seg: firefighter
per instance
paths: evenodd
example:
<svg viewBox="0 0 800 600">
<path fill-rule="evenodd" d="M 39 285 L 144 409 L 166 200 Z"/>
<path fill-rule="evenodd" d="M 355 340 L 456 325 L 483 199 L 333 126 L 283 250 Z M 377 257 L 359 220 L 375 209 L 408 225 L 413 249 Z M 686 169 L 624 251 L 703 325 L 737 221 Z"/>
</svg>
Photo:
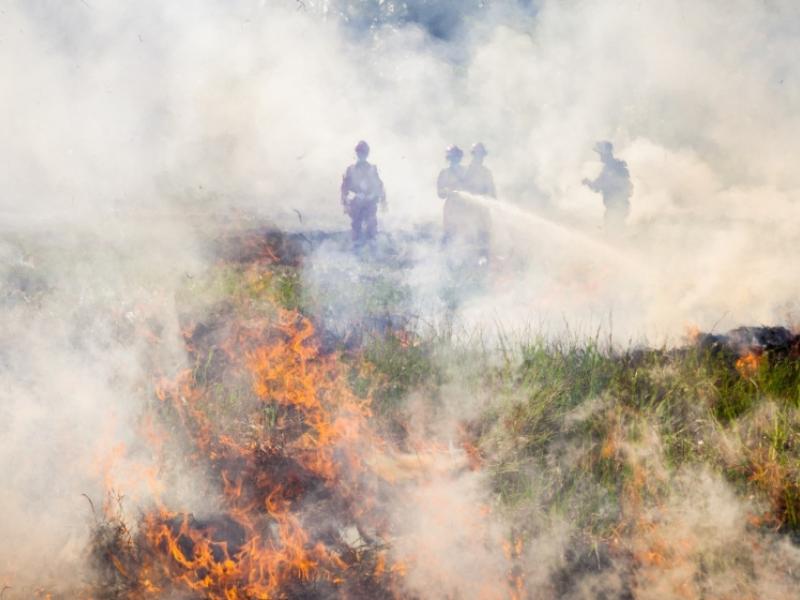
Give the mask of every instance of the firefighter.
<svg viewBox="0 0 800 600">
<path fill-rule="evenodd" d="M 474 194 L 479 194 L 496 198 L 496 192 L 493 177 L 491 172 L 483 163 L 487 154 L 487 150 L 482 142 L 475 143 L 471 150 L 472 160 L 466 171 L 465 178 L 465 189 Z"/>
<path fill-rule="evenodd" d="M 613 145 L 607 141 L 598 141 L 594 147 L 594 151 L 598 153 L 603 164 L 602 172 L 593 181 L 585 178 L 581 182 L 593 191 L 602 194 L 605 209 L 604 224 L 607 233 L 620 233 L 624 228 L 626 219 L 630 209 L 630 199 L 633 189 L 628 168 L 626 162 L 618 159 L 613 154 Z"/>
<path fill-rule="evenodd" d="M 463 189 L 464 185 L 465 171 L 461 163 L 463 156 L 463 152 L 457 145 L 450 145 L 445 152 L 445 157 L 450 166 L 441 171 L 437 180 L 437 189 L 439 198 L 446 200 L 451 193 Z"/>
<path fill-rule="evenodd" d="M 464 201 L 458 196 L 458 192 L 464 189 L 464 183 L 465 171 L 461 163 L 463 152 L 457 145 L 450 145 L 444 153 L 449 166 L 440 172 L 437 181 L 437 191 L 440 198 L 445 200 L 443 211 L 443 228 L 445 241 L 451 239 L 458 229 L 458 223 L 463 212 Z"/>
<path fill-rule="evenodd" d="M 357 162 L 348 167 L 343 177 L 341 188 L 341 200 L 345 212 L 351 218 L 352 238 L 356 245 L 374 239 L 377 231 L 377 207 L 379 203 L 384 211 L 386 207 L 386 197 L 384 187 L 376 166 L 367 161 L 370 149 L 368 143 L 362 140 L 355 147 Z"/>
</svg>

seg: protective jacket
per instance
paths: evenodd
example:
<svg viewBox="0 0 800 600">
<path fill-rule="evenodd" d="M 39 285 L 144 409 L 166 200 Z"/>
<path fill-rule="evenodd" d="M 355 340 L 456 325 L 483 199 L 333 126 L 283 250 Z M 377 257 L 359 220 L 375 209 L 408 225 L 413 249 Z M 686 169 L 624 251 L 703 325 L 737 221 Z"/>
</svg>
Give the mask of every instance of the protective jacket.
<svg viewBox="0 0 800 600">
<path fill-rule="evenodd" d="M 357 242 L 374 239 L 377 231 L 377 204 L 386 202 L 385 190 L 376 166 L 362 160 L 348 167 L 343 177 L 341 188 L 341 200 L 346 212 L 350 217 L 353 240 Z"/>
<path fill-rule="evenodd" d="M 384 187 L 376 166 L 363 160 L 348 167 L 343 177 L 341 188 L 341 198 L 345 209 L 349 211 L 349 205 L 354 199 L 359 203 L 382 203 L 386 200 Z"/>
<path fill-rule="evenodd" d="M 446 199 L 450 193 L 455 191 L 464 190 L 465 176 L 465 171 L 463 167 L 459 165 L 453 165 L 441 171 L 437 180 L 437 193 L 440 198 Z"/>
<path fill-rule="evenodd" d="M 468 166 L 465 176 L 465 182 L 464 189 L 474 194 L 478 194 L 492 197 L 496 197 L 495 185 L 491 171 L 482 164 L 473 162 Z"/>
<path fill-rule="evenodd" d="M 588 185 L 593 191 L 601 193 L 603 197 L 603 202 L 606 208 L 617 209 L 628 206 L 633 187 L 630 180 L 630 176 L 626 162 L 615 158 L 612 158 L 605 161 L 602 171 L 594 181 L 589 181 Z"/>
</svg>

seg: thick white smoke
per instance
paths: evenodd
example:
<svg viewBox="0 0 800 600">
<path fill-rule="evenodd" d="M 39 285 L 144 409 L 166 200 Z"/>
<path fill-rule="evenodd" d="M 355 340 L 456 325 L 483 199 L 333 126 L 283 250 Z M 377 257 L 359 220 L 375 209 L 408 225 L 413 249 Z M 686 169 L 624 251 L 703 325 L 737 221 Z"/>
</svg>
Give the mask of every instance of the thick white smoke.
<svg viewBox="0 0 800 600">
<path fill-rule="evenodd" d="M 202 241 L 220 220 L 244 217 L 310 229 L 347 229 L 338 198 L 338 183 L 357 139 L 367 139 L 388 191 L 390 210 L 381 223 L 390 233 L 441 219 L 434 183 L 446 144 L 485 141 L 504 207 L 494 212 L 497 236 L 523 265 L 487 295 L 472 299 L 463 310 L 468 323 L 550 324 L 564 320 L 584 326 L 612 320 L 624 337 L 676 338 L 687 323 L 720 328 L 745 322 L 780 322 L 795 319 L 794 240 L 800 221 L 796 201 L 800 177 L 793 164 L 798 138 L 800 7 L 788 1 L 540 2 L 341 2 L 222 0 L 159 2 L 13 0 L 3 4 L 0 20 L 0 107 L 5 133 L 0 151 L 0 282 L 0 471 L 9 475 L 0 495 L 0 535 L 14 556 L 0 555 L 0 577 L 10 580 L 44 554 L 64 557 L 67 571 L 80 560 L 84 492 L 94 496 L 103 488 L 91 472 L 97 457 L 132 436 L 131 423 L 150 393 L 141 380 L 153 351 L 138 335 L 154 326 L 167 347 L 155 353 L 171 366 L 181 362 L 174 296 L 178 283 L 206 261 Z M 600 199 L 579 183 L 600 168 L 590 148 L 600 138 L 611 140 L 632 171 L 634 193 L 627 240 L 604 240 Z M 422 304 L 433 304 L 440 274 L 425 245 L 408 280 Z"/>
</svg>

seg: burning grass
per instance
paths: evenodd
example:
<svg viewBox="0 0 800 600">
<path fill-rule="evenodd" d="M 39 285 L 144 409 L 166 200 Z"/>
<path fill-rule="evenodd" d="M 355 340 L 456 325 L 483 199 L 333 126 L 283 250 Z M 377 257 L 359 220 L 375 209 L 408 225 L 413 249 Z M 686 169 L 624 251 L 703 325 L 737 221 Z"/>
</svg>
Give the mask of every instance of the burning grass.
<svg viewBox="0 0 800 600">
<path fill-rule="evenodd" d="M 159 381 L 154 402 L 144 420 L 160 471 L 155 477 L 165 481 L 189 464 L 205 476 L 212 501 L 156 495 L 151 506 L 137 507 L 141 514 L 125 517 L 124 501 L 108 504 L 94 528 L 92 558 L 97 578 L 88 597 L 137 599 L 171 597 L 223 599 L 244 598 L 413 598 L 418 592 L 403 578 L 409 564 L 418 560 L 408 545 L 402 551 L 394 541 L 404 524 L 388 511 L 412 482 L 448 477 L 476 463 L 432 440 L 409 444 L 408 436 L 381 436 L 372 412 L 374 390 L 386 384 L 385 374 L 365 356 L 370 353 L 342 342 L 349 352 L 324 347 L 313 321 L 282 301 L 281 288 L 273 286 L 275 266 L 268 258 L 242 268 L 223 263 L 207 282 L 191 282 L 192 287 L 223 283 L 223 293 L 209 295 L 214 301 L 203 311 L 195 305 L 188 315 L 206 314 L 203 320 L 184 323 L 185 345 L 195 367 Z M 397 382 L 407 391 L 425 378 L 412 376 Z M 395 340 L 409 349 L 417 343 L 396 331 Z M 420 365 L 424 357 L 407 362 L 406 354 L 391 352 L 411 365 Z M 370 346 L 373 358 L 382 353 L 375 344 Z M 488 597 L 502 597 L 503 586 Z M 505 562 L 499 540 L 496 554 Z"/>
<path fill-rule="evenodd" d="M 404 294 L 386 294 L 387 273 L 359 280 L 364 295 L 375 283 L 377 302 L 367 303 L 357 338 L 328 333 L 318 307 L 329 306 L 324 287 L 304 287 L 300 259 L 280 260 L 278 251 L 251 249 L 248 260 L 220 262 L 204 279 L 189 281 L 182 297 L 185 347 L 193 368 L 161 379 L 146 419 L 159 479 L 170 482 L 171 472 L 191 468 L 203 473 L 214 501 L 194 502 L 181 494 L 157 494 L 150 505 L 132 507 L 113 496 L 94 524 L 90 559 L 96 576 L 82 597 L 99 599 L 194 598 L 594 598 L 784 597 L 799 585 L 800 553 L 792 541 L 800 535 L 800 370 L 792 337 L 785 345 L 744 345 L 706 338 L 680 350 L 611 350 L 595 340 L 562 341 L 532 340 L 495 347 L 478 338 L 466 342 L 448 330 L 423 333 L 385 317 L 403 311 Z"/>
<path fill-rule="evenodd" d="M 251 321 L 231 327 L 219 347 L 225 358 L 214 374 L 187 371 L 158 387 L 160 422 L 169 423 L 193 461 L 201 464 L 218 487 L 219 509 L 203 517 L 159 503 L 140 518 L 132 535 L 119 517 L 112 515 L 97 528 L 96 545 L 106 548 L 98 555 L 114 567 L 101 571 L 100 589 L 114 591 L 107 597 L 160 598 L 170 594 L 188 593 L 211 599 L 328 597 L 338 594 L 363 597 L 386 595 L 395 585 L 395 571 L 380 551 L 385 545 L 381 514 L 372 490 L 382 484 L 364 463 L 365 451 L 381 447 L 368 431 L 369 401 L 350 392 L 344 367 L 334 355 L 322 356 L 315 344 L 313 324 L 298 314 L 277 308 L 274 319 Z M 253 390 L 248 403 L 237 406 L 238 423 L 212 421 L 206 411 L 222 388 L 215 383 L 249 376 Z"/>
</svg>

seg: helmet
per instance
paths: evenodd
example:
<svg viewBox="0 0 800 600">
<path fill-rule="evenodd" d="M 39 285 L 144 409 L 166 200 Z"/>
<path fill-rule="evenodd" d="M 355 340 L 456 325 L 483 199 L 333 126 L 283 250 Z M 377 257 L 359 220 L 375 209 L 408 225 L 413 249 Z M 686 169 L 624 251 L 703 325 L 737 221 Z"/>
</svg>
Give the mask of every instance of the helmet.
<svg viewBox="0 0 800 600">
<path fill-rule="evenodd" d="M 600 154 L 609 154 L 613 152 L 613 146 L 611 142 L 603 140 L 596 143 L 594 147 L 594 151 Z"/>
<path fill-rule="evenodd" d="M 470 152 L 474 155 L 486 156 L 488 153 L 483 143 L 482 142 L 478 142 L 473 145 Z"/>
<path fill-rule="evenodd" d="M 459 159 L 463 157 L 463 152 L 458 146 L 454 145 L 449 145 L 446 150 L 446 158 L 451 159 L 455 158 Z"/>
<path fill-rule="evenodd" d="M 368 144 L 365 140 L 360 140 L 355 147 L 356 154 L 369 154 L 370 149 Z"/>
</svg>

